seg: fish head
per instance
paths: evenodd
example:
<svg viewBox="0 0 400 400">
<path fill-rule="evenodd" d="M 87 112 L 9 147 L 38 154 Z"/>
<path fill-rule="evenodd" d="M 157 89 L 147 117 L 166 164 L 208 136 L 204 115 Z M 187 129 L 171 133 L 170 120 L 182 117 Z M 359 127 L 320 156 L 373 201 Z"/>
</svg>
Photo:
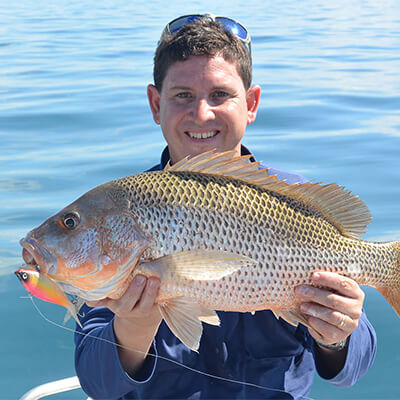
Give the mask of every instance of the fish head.
<svg viewBox="0 0 400 400">
<path fill-rule="evenodd" d="M 134 267 L 144 249 L 147 245 L 147 241 L 138 226 L 135 217 L 130 211 L 130 202 L 124 190 L 118 187 L 111 182 L 100 186 L 90 191 L 48 219 L 38 227 L 30 231 L 20 242 L 23 248 L 22 255 L 26 263 L 35 265 L 40 272 L 47 275 L 54 280 L 72 285 L 83 290 L 89 291 L 101 287 L 123 268 L 129 270 L 128 266 Z M 126 277 L 119 274 L 117 284 Z"/>
</svg>

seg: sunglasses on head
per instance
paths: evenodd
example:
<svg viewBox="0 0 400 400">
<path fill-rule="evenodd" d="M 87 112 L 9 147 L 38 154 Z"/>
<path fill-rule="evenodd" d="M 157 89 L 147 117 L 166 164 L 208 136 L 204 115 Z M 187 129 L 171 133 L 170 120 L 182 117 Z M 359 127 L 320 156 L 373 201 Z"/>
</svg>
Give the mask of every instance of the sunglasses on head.
<svg viewBox="0 0 400 400">
<path fill-rule="evenodd" d="M 167 24 L 163 31 L 163 35 L 169 35 L 173 34 L 177 32 L 183 27 L 188 24 L 189 24 L 198 19 L 204 18 L 219 22 L 224 28 L 224 29 L 229 31 L 240 39 L 244 43 L 250 54 L 251 54 L 251 40 L 250 35 L 247 29 L 242 25 L 238 22 L 228 17 L 216 16 L 212 14 L 192 14 L 178 17 Z"/>
</svg>

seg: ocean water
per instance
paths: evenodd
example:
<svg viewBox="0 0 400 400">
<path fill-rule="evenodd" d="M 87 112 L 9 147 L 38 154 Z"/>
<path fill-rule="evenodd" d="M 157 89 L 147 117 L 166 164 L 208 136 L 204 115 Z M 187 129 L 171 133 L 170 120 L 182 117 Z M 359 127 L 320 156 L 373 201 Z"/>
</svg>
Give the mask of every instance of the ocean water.
<svg viewBox="0 0 400 400">
<path fill-rule="evenodd" d="M 365 238 L 369 240 L 400 240 L 400 4 L 397 0 L 313 1 L 198 1 L 161 1 L 22 0 L 13 2 L 0 0 L 0 311 L 2 323 L 0 334 L 0 399 L 15 399 L 36 385 L 74 375 L 72 333 L 50 323 L 40 315 L 13 274 L 22 262 L 19 239 L 49 216 L 91 188 L 108 180 L 142 171 L 157 163 L 164 143 L 159 127 L 154 124 L 147 104 L 146 85 L 152 81 L 152 56 L 159 36 L 166 22 L 179 15 L 196 12 L 211 12 L 236 18 L 249 28 L 252 36 L 255 83 L 262 87 L 261 107 L 256 122 L 249 127 L 244 141 L 259 159 L 277 167 L 298 172 L 315 181 L 337 182 L 360 196 L 368 205 L 374 217 Z M 382 296 L 374 289 L 366 288 L 365 309 L 378 334 L 378 351 L 375 364 L 365 377 L 352 388 L 339 390 L 317 377 L 311 396 L 315 399 L 400 399 L 399 373 L 400 369 L 400 320 Z M 39 301 L 35 303 L 49 320 L 62 324 L 63 308 Z M 54 399 L 85 399 L 84 392 L 77 390 Z"/>
</svg>

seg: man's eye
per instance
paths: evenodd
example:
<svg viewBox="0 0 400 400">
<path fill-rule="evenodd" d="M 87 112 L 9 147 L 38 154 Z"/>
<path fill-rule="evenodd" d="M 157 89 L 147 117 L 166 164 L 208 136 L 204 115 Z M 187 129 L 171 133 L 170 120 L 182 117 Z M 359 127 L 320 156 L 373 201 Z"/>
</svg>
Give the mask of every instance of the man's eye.
<svg viewBox="0 0 400 400">
<path fill-rule="evenodd" d="M 222 91 L 218 91 L 214 93 L 214 97 L 221 98 L 226 97 L 229 95 L 226 92 Z"/>
<path fill-rule="evenodd" d="M 188 92 L 180 92 L 182 93 L 178 93 L 177 96 L 178 98 L 187 99 L 185 98 L 190 98 L 191 96 L 192 95 Z"/>
</svg>

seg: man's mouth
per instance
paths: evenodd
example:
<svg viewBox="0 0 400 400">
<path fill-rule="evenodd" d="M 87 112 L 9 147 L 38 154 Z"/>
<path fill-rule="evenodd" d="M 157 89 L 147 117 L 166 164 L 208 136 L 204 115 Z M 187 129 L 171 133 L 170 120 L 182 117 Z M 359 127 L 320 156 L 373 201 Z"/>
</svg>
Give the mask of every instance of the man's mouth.
<svg viewBox="0 0 400 400">
<path fill-rule="evenodd" d="M 216 131 L 200 132 L 193 132 L 187 131 L 185 132 L 190 138 L 195 139 L 199 139 L 197 140 L 204 139 L 208 139 L 216 136 L 219 132 L 219 130 L 214 130 Z"/>
</svg>

